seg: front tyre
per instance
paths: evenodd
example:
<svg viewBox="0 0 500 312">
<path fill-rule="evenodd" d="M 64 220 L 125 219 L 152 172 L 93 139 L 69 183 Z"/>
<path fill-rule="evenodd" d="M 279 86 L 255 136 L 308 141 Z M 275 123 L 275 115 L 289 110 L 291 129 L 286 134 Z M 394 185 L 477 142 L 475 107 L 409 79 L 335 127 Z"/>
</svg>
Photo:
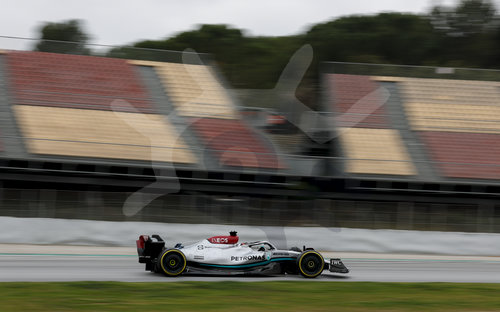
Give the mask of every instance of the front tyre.
<svg viewBox="0 0 500 312">
<path fill-rule="evenodd" d="M 168 276 L 174 277 L 179 275 L 184 272 L 187 263 L 186 259 L 184 255 L 180 250 L 176 249 L 170 249 L 162 252 L 159 258 L 159 264 L 162 272 Z"/>
<path fill-rule="evenodd" d="M 313 250 L 309 250 L 302 253 L 299 257 L 297 261 L 297 265 L 299 273 L 303 276 L 307 278 L 314 278 L 320 275 L 324 268 L 324 258 L 317 252 Z"/>
</svg>

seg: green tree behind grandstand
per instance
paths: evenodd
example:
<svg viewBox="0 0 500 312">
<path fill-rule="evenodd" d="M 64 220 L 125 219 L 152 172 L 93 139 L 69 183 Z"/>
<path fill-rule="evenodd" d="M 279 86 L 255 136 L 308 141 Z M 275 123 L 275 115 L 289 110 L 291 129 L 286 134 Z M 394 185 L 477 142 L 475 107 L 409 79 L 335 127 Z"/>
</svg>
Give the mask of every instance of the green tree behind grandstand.
<svg viewBox="0 0 500 312">
<path fill-rule="evenodd" d="M 69 54 L 79 54 L 86 55 L 90 54 L 90 50 L 86 46 L 89 36 L 83 31 L 81 23 L 79 20 L 68 20 L 70 21 L 59 23 L 48 23 L 40 28 L 41 38 L 34 50 L 45 52 L 51 52 Z"/>
</svg>

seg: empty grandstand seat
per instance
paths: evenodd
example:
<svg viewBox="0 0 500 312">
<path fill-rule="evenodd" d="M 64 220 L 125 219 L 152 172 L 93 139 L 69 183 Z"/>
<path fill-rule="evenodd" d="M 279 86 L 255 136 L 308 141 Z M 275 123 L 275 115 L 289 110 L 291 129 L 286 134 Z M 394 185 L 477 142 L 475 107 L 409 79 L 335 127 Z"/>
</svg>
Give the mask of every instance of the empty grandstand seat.
<svg viewBox="0 0 500 312">
<path fill-rule="evenodd" d="M 498 122 L 500 117 L 500 95 L 499 91 L 500 83 L 496 82 L 441 79 L 403 78 L 400 84 L 400 88 L 411 127 L 415 130 L 426 131 L 480 132 L 491 133 L 499 133 L 500 127 Z"/>
<path fill-rule="evenodd" d="M 338 127 L 352 127 L 375 128 L 390 128 L 385 105 L 375 92 L 378 87 L 377 83 L 369 76 L 338 74 L 327 74 L 325 79 L 327 83 L 327 90 L 329 90 L 328 99 L 328 104 L 337 115 L 338 113 L 337 124 Z M 366 101 L 368 95 L 371 97 L 372 101 Z"/>
<path fill-rule="evenodd" d="M 407 152 L 403 142 L 397 131 L 392 129 L 347 128 L 339 128 L 340 140 L 344 149 L 346 160 L 346 171 L 350 173 L 361 174 L 407 175 L 416 175 L 416 169 L 413 164 L 410 156 Z"/>
<path fill-rule="evenodd" d="M 182 163 L 195 163 L 195 158 L 175 130 L 173 126 L 162 116 L 154 114 L 144 114 L 84 109 L 65 108 L 44 106 L 14 105 L 13 110 L 22 134 L 29 152 L 34 154 L 100 158 L 105 158 Z"/>
<path fill-rule="evenodd" d="M 496 179 L 500 176 L 500 151 L 496 148 L 500 142 L 500 101 L 499 82 L 443 79 L 403 78 L 399 85 L 410 125 L 413 130 L 417 131 L 440 175 L 455 178 Z"/>
<path fill-rule="evenodd" d="M 7 57 L 7 65 L 9 76 L 9 83 L 15 104 L 35 105 L 87 109 L 111 110 L 110 104 L 117 99 L 127 100 L 135 110 L 144 113 L 154 113 L 153 107 L 134 67 L 128 64 L 125 60 L 101 57 L 35 52 L 8 52 Z"/>
<path fill-rule="evenodd" d="M 444 104 L 438 103 L 420 103 L 410 102 L 406 104 L 406 109 L 411 127 L 415 130 L 424 131 L 472 132 L 479 133 L 500 133 L 500 107 L 489 105 Z"/>
<path fill-rule="evenodd" d="M 279 169 L 285 167 L 279 160 L 277 154 L 262 142 L 254 132 L 253 132 L 239 120 L 207 118 L 200 118 L 198 119 L 193 119 L 193 128 L 202 140 L 208 151 L 215 155 L 221 165 L 237 167 L 265 168 L 272 169 Z"/>
<path fill-rule="evenodd" d="M 375 77 L 359 75 L 339 74 L 327 74 L 325 78 L 327 83 L 328 99 L 328 104 L 336 115 L 335 126 L 337 127 L 341 146 L 345 157 L 345 171 L 354 174 L 401 175 L 408 176 L 417 174 L 414 164 L 398 131 L 392 128 L 387 107 L 385 103 L 386 99 L 377 91 L 380 86 L 378 81 L 393 82 L 393 80 L 382 77 Z"/>
<path fill-rule="evenodd" d="M 134 60 L 130 60 L 129 63 L 140 66 L 149 66 L 155 68 L 157 74 L 160 79 L 167 94 L 178 112 L 180 116 L 197 117 L 206 117 L 230 119 L 237 119 L 238 117 L 236 110 L 228 93 L 223 87 L 209 66 L 188 64 Z"/>
<path fill-rule="evenodd" d="M 499 179 L 500 175 L 500 134 L 443 132 L 429 131 L 421 131 L 420 134 L 438 168 L 443 176 L 459 178 L 490 179 Z"/>
</svg>

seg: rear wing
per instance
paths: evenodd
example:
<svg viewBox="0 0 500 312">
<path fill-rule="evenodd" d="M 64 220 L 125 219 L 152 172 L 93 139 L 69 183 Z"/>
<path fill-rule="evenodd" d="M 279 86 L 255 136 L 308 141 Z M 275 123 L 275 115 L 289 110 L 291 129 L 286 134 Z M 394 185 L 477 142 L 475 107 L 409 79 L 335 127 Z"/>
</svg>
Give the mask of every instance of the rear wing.
<svg viewBox="0 0 500 312">
<path fill-rule="evenodd" d="M 146 263 L 146 268 L 148 271 L 148 266 L 152 264 L 162 251 L 165 246 L 165 241 L 158 235 L 152 235 L 151 237 L 147 235 L 141 235 L 136 242 L 139 259 L 139 263 Z"/>
</svg>

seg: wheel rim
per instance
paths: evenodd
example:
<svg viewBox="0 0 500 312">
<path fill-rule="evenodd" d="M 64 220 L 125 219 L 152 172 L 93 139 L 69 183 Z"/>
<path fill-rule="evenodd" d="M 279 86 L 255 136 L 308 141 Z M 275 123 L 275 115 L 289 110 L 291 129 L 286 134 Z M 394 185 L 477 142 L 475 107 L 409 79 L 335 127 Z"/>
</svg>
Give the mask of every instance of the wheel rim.
<svg viewBox="0 0 500 312">
<path fill-rule="evenodd" d="M 166 259 L 168 269 L 173 272 L 177 271 L 181 266 L 182 268 L 181 263 L 182 263 L 181 258 L 178 254 L 170 254 L 172 255 L 168 255 Z"/>
<path fill-rule="evenodd" d="M 181 274 L 184 270 L 186 265 L 186 260 L 183 254 L 176 250 L 172 250 L 166 252 L 162 257 L 161 261 L 161 265 L 163 270 L 167 275 L 174 276 Z"/>
</svg>

